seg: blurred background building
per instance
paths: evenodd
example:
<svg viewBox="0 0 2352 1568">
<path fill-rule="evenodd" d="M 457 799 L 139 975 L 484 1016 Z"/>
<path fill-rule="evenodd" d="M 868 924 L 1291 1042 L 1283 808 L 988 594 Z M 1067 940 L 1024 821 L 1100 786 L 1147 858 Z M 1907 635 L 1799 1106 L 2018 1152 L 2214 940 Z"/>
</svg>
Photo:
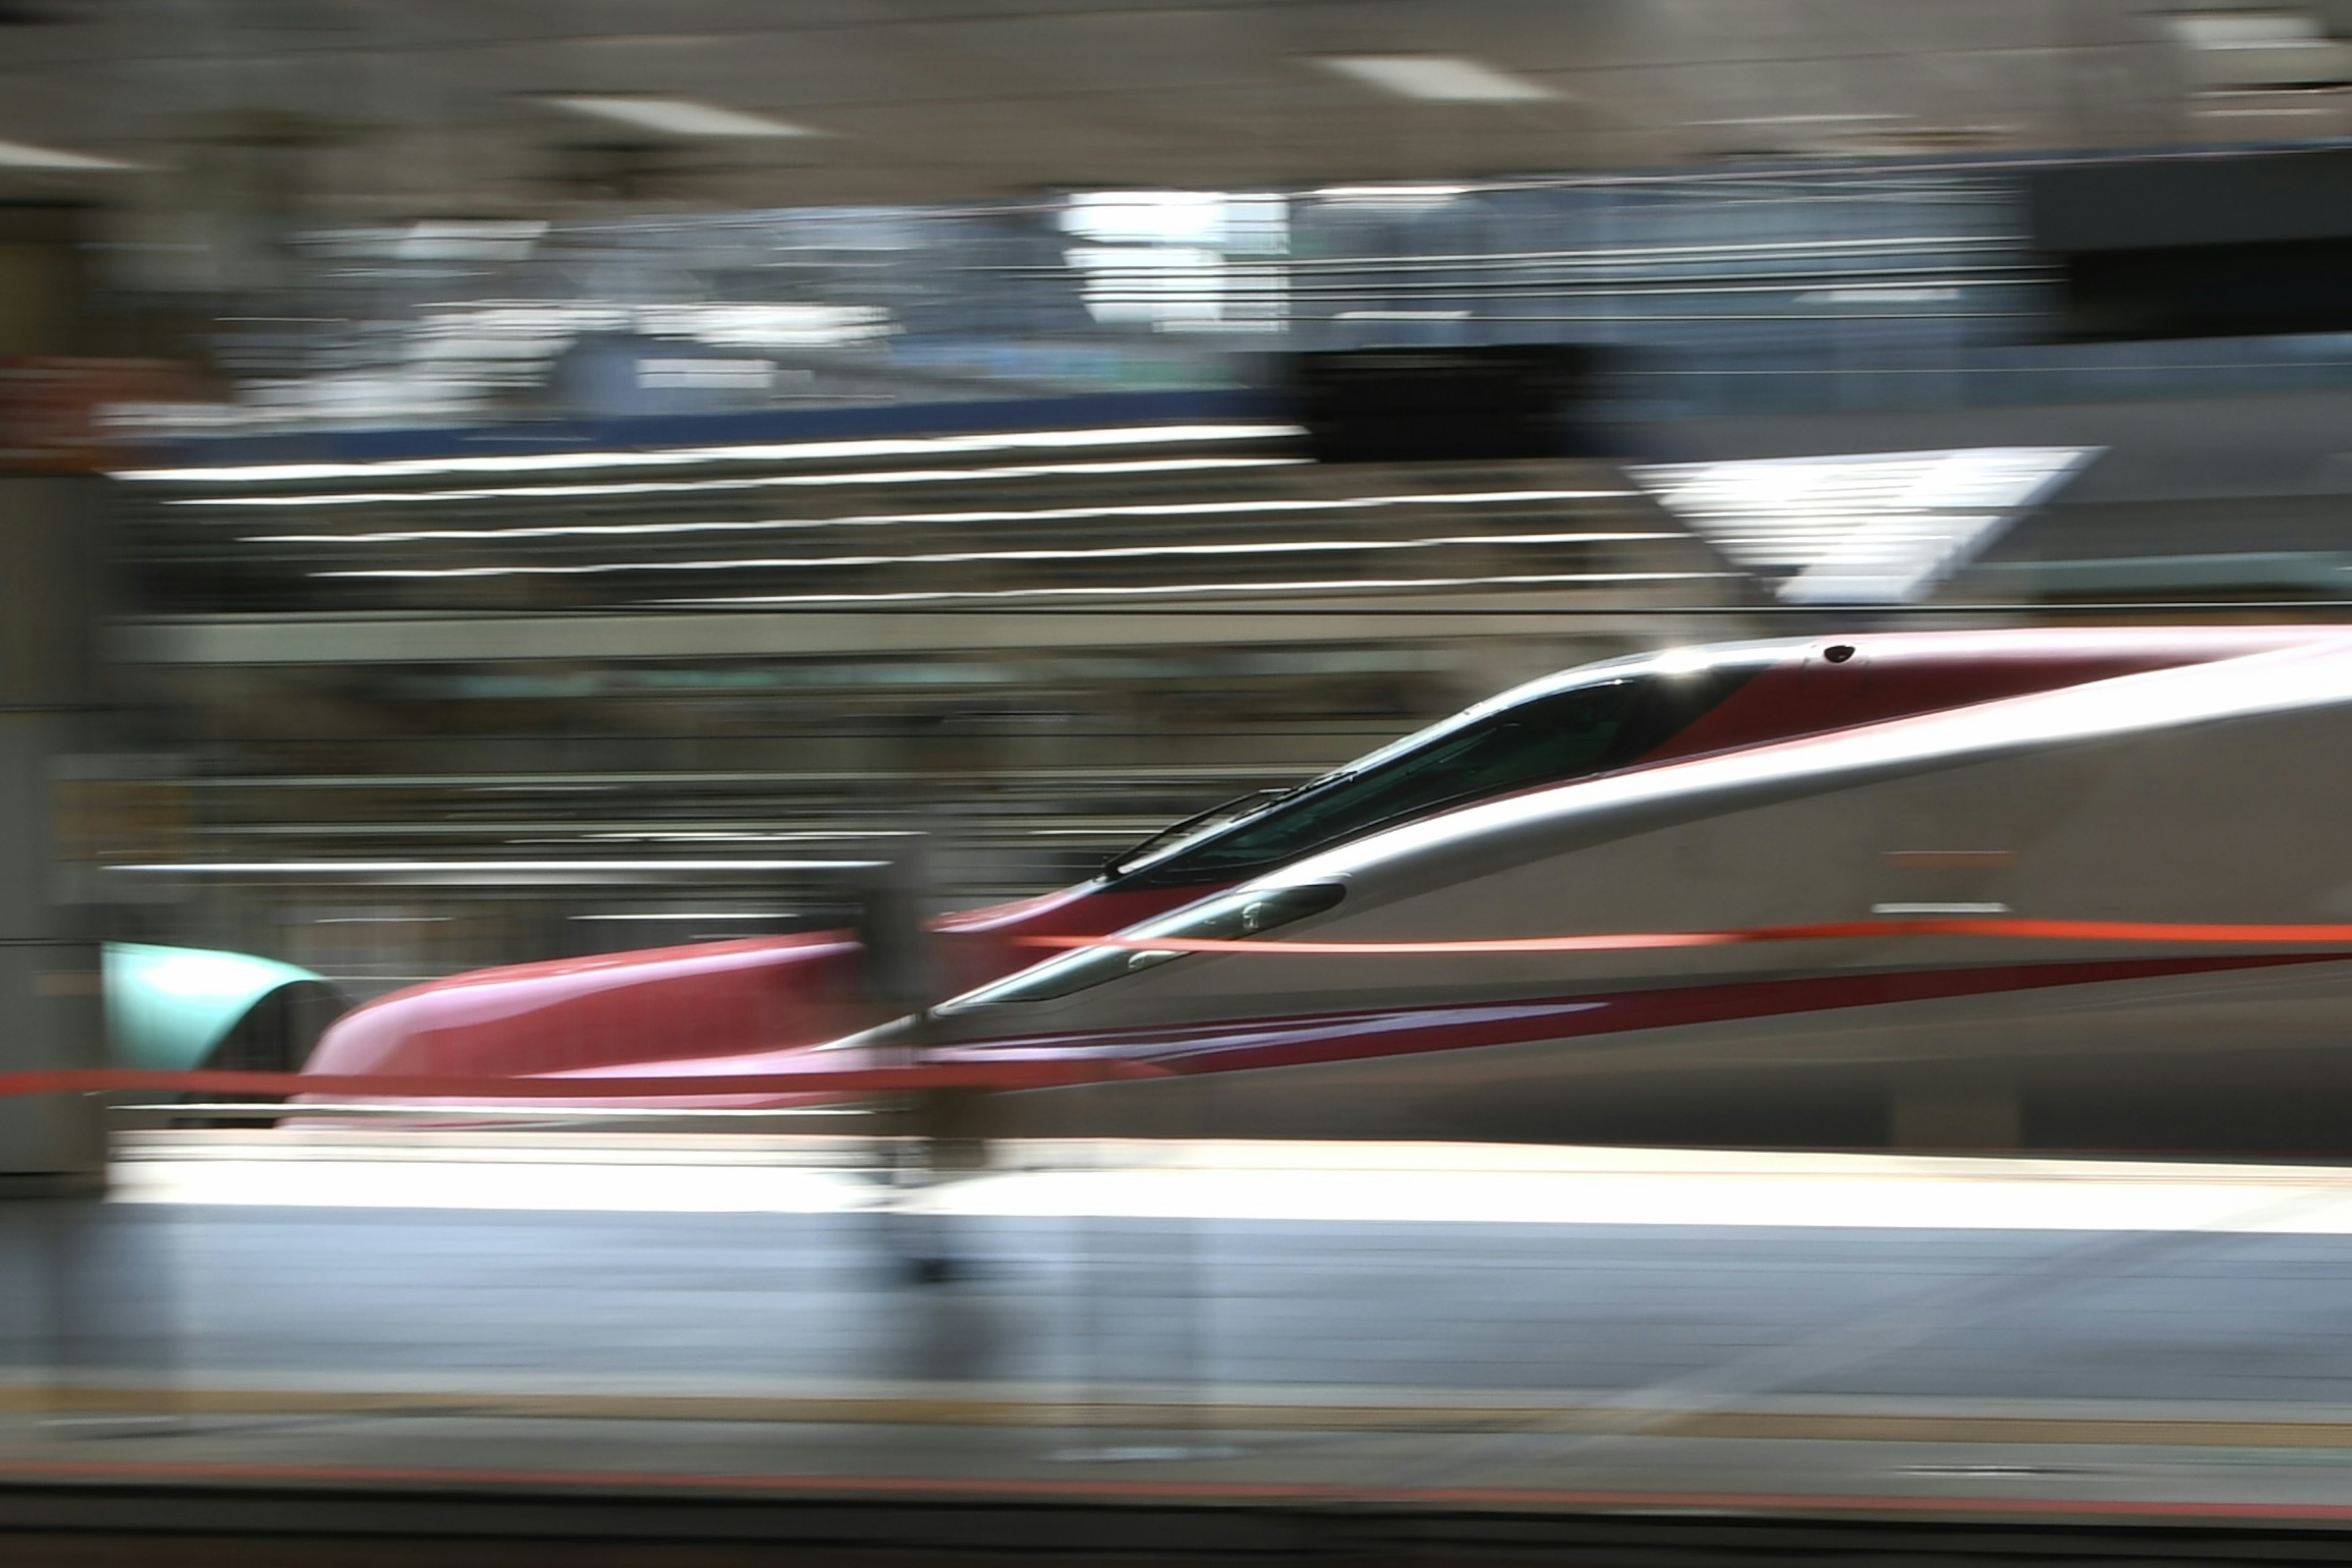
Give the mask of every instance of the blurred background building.
<svg viewBox="0 0 2352 1568">
<path fill-rule="evenodd" d="M 2352 15 L 2332 6 L 2159 10 L 2099 0 L 1960 5 L 1779 0 L 1136 7 L 1108 5 L 438 4 L 24 0 L 0 10 L 0 195 L 63 226 L 23 253 L 65 259 L 89 304 L 70 332 L 10 343 L 16 466 L 111 472 L 78 504 L 110 541 L 105 711 L 70 749 L 106 804 L 75 847 L 89 866 L 205 866 L 102 882 L 114 933 L 243 948 L 315 967 L 357 995 L 471 965 L 804 926 L 836 914 L 828 861 L 910 825 L 940 836 L 944 900 L 971 903 L 1063 883 L 1159 825 L 1244 790 L 1300 778 L 1511 682 L 1583 659 L 1682 642 L 1853 625 L 1990 625 L 2032 617 L 2335 616 L 2346 595 L 2352 307 L 2326 279 L 2352 229 Z M 1447 374 L 1494 376 L 1549 409 L 1537 438 L 1408 451 L 1380 441 L 1444 405 Z"/>
</svg>

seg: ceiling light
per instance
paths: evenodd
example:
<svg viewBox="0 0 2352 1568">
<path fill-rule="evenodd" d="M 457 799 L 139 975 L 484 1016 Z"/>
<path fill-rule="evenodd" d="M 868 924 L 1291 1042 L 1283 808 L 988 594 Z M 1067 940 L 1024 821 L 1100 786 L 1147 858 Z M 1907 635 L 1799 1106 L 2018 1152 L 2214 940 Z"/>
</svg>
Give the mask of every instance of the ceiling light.
<svg viewBox="0 0 2352 1568">
<path fill-rule="evenodd" d="M 641 450 L 600 450 L 384 460 L 373 462 L 320 462 L 115 470 L 110 477 L 121 479 L 178 482 L 292 482 L 353 478 L 403 478 L 494 472 L 530 472 L 731 462 L 848 461 L 890 457 L 1278 439 L 1304 435 L 1299 426 L 1238 423 L 1130 426 Z"/>
<path fill-rule="evenodd" d="M 1008 561 L 1055 562 L 1320 552 L 1357 552 L 1454 547 L 1498 547 L 1656 541 L 1679 537 L 1660 531 L 1578 531 L 1574 532 L 1424 537 L 1403 540 L 1328 539 L 940 552 L 893 556 L 853 555 L 755 559 L 667 560 L 527 565 L 346 569 L 311 573 L 320 578 L 408 579 L 590 575 L 640 572 L 700 572 L 750 570 L 813 570 L 824 568 L 987 563 Z"/>
<path fill-rule="evenodd" d="M 630 95 L 551 95 L 544 101 L 576 113 L 672 136 L 710 138 L 786 138 L 823 134 L 810 128 L 761 115 L 685 99 Z"/>
<path fill-rule="evenodd" d="M 2161 18 L 2163 25 L 2189 47 L 2210 50 L 2252 49 L 2303 47 L 2327 42 L 2326 33 L 2317 17 L 2307 12 L 2289 10 L 2234 10 L 2205 13 L 2176 13 Z"/>
<path fill-rule="evenodd" d="M 357 915 L 316 917 L 313 923 L 333 924 L 451 923 L 454 917 L 443 916 L 397 914 Z"/>
<path fill-rule="evenodd" d="M 660 605 L 709 606 L 802 605 L 1118 598 L 1214 597 L 1255 595 L 1356 594 L 1374 592 L 1712 580 L 1738 576 L 1738 573 L 1716 571 L 1619 572 L 1401 579 L 1351 578 L 1277 582 L 1228 582 L 1101 586 L 1069 586 L 975 590 L 935 590 L 863 593 L 815 593 L 651 600 L 645 603 Z"/>
<path fill-rule="evenodd" d="M 1829 124 L 1915 119 L 1915 115 L 1904 113 L 1837 112 L 1833 113 L 1801 113 L 1736 117 L 1694 121 L 1690 125 L 1705 127 L 1774 125 Z"/>
<path fill-rule="evenodd" d="M 1325 57 L 1318 62 L 1325 68 L 1395 95 L 1427 101 L 1465 102 L 1531 101 L 1556 99 L 1560 94 L 1540 84 L 1458 56 L 1416 55 L 1360 55 Z"/>
<path fill-rule="evenodd" d="M 1303 458 L 1205 458 L 1062 464 L 1002 465 L 973 468 L 928 468 L 681 480 L 498 487 L 409 491 L 387 490 L 313 494 L 207 496 L 177 498 L 163 503 L 174 507 L 321 507 L 515 499 L 530 500 L 793 487 L 879 486 L 1065 476 L 1092 476 L 1303 465 L 1310 460 Z"/>
<path fill-rule="evenodd" d="M 2196 88 L 2205 92 L 2254 89 L 2302 89 L 2339 87 L 2352 81 L 2352 45 L 2330 36 L 2320 16 L 2304 8 L 2175 13 L 2161 19 L 2177 42 L 2190 52 L 2188 62 Z"/>
<path fill-rule="evenodd" d="M 641 523 L 591 523 L 496 528 L 380 531 L 367 532 L 240 536 L 240 542 L 338 544 L 409 543 L 434 541 L 485 541 L 503 542 L 520 539 L 789 531 L 918 524 L 1029 523 L 1116 518 L 1239 515 L 1251 516 L 1357 509 L 1433 506 L 1476 506 L 1620 498 L 1629 492 L 1615 488 L 1477 492 L 1436 492 L 1063 508 L 856 514 L 825 518 L 792 518 Z"/>
<path fill-rule="evenodd" d="M 633 912 L 597 913 L 572 915 L 571 919 L 583 921 L 740 921 L 766 922 L 789 918 L 781 912 L 747 911 L 636 911 Z"/>
<path fill-rule="evenodd" d="M 74 172 L 110 172 L 132 170 L 140 166 L 131 163 L 31 144 L 0 141 L 0 168 Z"/>
<path fill-rule="evenodd" d="M 2340 112 L 2340 104 L 2333 100 L 2318 103 L 2275 102 L 2255 107 L 2237 107 L 2197 105 L 2193 110 L 2197 114 L 2213 117 L 2259 118 L 2335 115 Z"/>
</svg>

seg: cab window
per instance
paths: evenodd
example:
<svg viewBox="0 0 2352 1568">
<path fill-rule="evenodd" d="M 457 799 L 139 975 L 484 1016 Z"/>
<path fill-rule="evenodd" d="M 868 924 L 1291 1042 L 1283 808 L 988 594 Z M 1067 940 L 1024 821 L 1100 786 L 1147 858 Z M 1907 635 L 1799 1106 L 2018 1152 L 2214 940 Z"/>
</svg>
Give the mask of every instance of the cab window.
<svg viewBox="0 0 2352 1568">
<path fill-rule="evenodd" d="M 1374 830 L 1453 805 L 1631 765 L 1723 699 L 1748 672 L 1740 670 L 1664 677 L 1645 673 L 1585 685 L 1529 700 L 1442 731 L 1424 743 L 1358 770 L 1343 770 L 1221 830 L 1213 830 L 1132 873 L 1133 884 L 1178 885 L 1250 874 Z"/>
</svg>

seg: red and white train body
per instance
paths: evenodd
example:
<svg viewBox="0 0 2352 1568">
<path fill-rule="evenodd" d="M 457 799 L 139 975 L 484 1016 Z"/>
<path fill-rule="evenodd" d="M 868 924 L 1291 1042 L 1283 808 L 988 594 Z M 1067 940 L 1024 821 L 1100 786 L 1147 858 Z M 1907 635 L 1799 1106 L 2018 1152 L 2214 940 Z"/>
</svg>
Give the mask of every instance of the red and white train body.
<svg viewBox="0 0 2352 1568">
<path fill-rule="evenodd" d="M 1279 800 L 1060 895 L 940 923 L 967 992 L 936 1009 L 919 1044 L 935 1058 L 1115 1057 L 1157 1077 L 998 1097 L 1006 1131 L 1529 1138 L 1811 1145 L 2352 1148 L 2352 940 L 2246 939 L 2244 928 L 2352 922 L 2352 636 L 2322 627 L 1916 634 L 1726 645 L 1583 668 L 1509 693 Z M 723 1074 L 887 1059 L 909 1040 L 902 1024 L 855 1033 L 854 945 L 831 938 L 683 949 L 456 977 L 362 1007 L 330 1032 L 312 1065 L 322 1071 L 552 1072 L 593 1080 L 650 1070 Z M 1803 940 L 1463 953 L 1449 942 L 1799 926 L 1850 928 Z M 2201 936 L 1895 934 L 1902 922 L 1941 916 L 2200 925 Z M 1130 945 L 1049 954 L 1030 941 L 1123 929 Z M 1222 951 L 1154 949 L 1150 939 L 1227 941 Z"/>
</svg>

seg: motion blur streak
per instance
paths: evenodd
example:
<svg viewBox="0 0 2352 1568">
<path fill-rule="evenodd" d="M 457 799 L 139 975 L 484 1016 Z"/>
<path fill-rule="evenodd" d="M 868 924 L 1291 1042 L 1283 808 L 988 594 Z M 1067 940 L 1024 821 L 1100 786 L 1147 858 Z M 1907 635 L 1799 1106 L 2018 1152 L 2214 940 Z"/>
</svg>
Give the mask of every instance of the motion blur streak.
<svg viewBox="0 0 2352 1568">
<path fill-rule="evenodd" d="M 948 552 L 904 555 L 856 555 L 593 563 L 541 565 L 418 569 L 395 568 L 332 570 L 313 573 L 318 577 L 416 579 L 466 577 L 587 575 L 635 572 L 698 572 L 945 563 L 980 563 L 1003 561 L 1045 562 L 1264 554 L 1383 552 L 1469 546 L 1522 546 L 1634 542 L 1674 538 L 1667 533 L 1576 531 L 1549 533 L 1458 535 L 1395 540 L 1327 539 L 1080 549 Z"/>
<path fill-rule="evenodd" d="M 1202 584 L 1164 584 L 1145 585 L 858 594 L 810 594 L 666 599 L 650 603 L 683 605 L 802 605 L 1016 600 L 1091 597 L 1105 598 L 1262 595 L 1611 583 L 1721 580 L 1737 574 L 1718 572 L 1625 572 L 1538 574 L 1510 574 L 1450 578 L 1379 579 L 1363 578 Z"/>
<path fill-rule="evenodd" d="M 1619 489 L 1374 495 L 1328 500 L 1270 499 L 1241 501 L 919 513 L 866 514 L 828 518 L 702 521 L 680 523 L 584 524 L 466 530 L 404 531 L 360 533 L 247 535 L 247 542 L 361 543 L 407 542 L 440 540 L 499 540 L 610 535 L 648 535 L 929 524 L 1008 523 L 1116 518 L 1251 515 L 1393 508 L 1507 505 L 1617 497 L 1629 493 Z M 1595 537 L 1662 538 L 1672 535 L 1647 532 Z"/>
<path fill-rule="evenodd" d="M 834 870 L 863 870 L 887 863 L 871 859 L 655 859 L 599 858 L 568 860 L 415 859 L 292 859 L 270 861 L 207 861 L 134 863 L 107 868 L 117 873 L 162 876 L 356 875 L 415 872 L 458 872 L 503 875 L 557 873 Z"/>
<path fill-rule="evenodd" d="M 113 477 L 125 480 L 207 484 L 293 482 L 337 479 L 404 478 L 469 473 L 545 472 L 606 468 L 675 467 L 705 463 L 815 461 L 1039 448 L 1135 446 L 1289 438 L 1304 433 L 1296 425 L 1230 425 L 1139 426 L 970 436 L 750 445 L 661 450 L 550 453 L 336 463 L 320 462 L 116 470 Z"/>
<path fill-rule="evenodd" d="M 2114 1231 L 2352 1236 L 2352 1173 L 2327 1168 L 2111 1162 L 2094 1171 L 2060 1160 L 1380 1144 L 1202 1142 L 1181 1144 L 1056 1142 L 1008 1144 L 1001 1171 L 930 1190 L 912 1201 L 929 1212 L 980 1216 L 1104 1216 L 1355 1224 L 1373 1223 Z M 141 1203 L 695 1213 L 856 1213 L 875 1206 L 874 1186 L 852 1167 L 778 1166 L 771 1140 L 605 1134 L 619 1144 L 603 1152 L 551 1142 L 424 1132 L 413 1155 L 389 1132 L 310 1133 L 290 1145 L 248 1134 L 184 1148 L 159 1140 L 120 1168 L 121 1200 Z M 2287 1197 L 2311 1200 L 2287 1212 L 2277 1207 Z"/>
<path fill-rule="evenodd" d="M 2095 942 L 2209 943 L 2352 943 L 2352 924 L 2260 924 L 1958 918 L 1832 922 L 1712 931 L 1599 934 L 1449 942 L 1307 942 L 1276 939 L 1193 939 L 1145 936 L 1033 936 L 1017 939 L 1024 945 L 1057 949 L 1097 947 L 1133 951 L 1348 955 L 1519 953 L 1723 945 L 1738 943 L 1910 936 L 1962 936 Z"/>
<path fill-rule="evenodd" d="M 1300 466 L 1309 461 L 1304 458 L 1210 458 L 1075 464 L 993 465 L 982 468 L 863 470 L 835 474 L 762 476 L 666 481 L 391 490 L 332 493 L 177 497 L 163 503 L 172 507 L 310 508 L 501 500 L 574 499 L 785 488 L 969 482 L 1066 477 L 1097 477 Z"/>
</svg>

